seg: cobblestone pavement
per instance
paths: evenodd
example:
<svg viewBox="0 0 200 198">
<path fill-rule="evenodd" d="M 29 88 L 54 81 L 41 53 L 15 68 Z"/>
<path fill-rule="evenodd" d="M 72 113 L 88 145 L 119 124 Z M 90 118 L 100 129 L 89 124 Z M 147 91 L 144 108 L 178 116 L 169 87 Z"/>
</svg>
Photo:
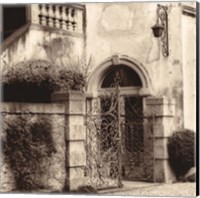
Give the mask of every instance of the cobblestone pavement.
<svg viewBox="0 0 200 198">
<path fill-rule="evenodd" d="M 120 189 L 105 190 L 105 191 L 100 192 L 100 194 L 105 195 L 121 195 L 144 196 L 175 196 L 188 197 L 192 197 L 196 196 L 196 183 L 173 183 L 169 184 L 153 183 L 133 182 L 124 182 L 124 187 Z"/>
</svg>

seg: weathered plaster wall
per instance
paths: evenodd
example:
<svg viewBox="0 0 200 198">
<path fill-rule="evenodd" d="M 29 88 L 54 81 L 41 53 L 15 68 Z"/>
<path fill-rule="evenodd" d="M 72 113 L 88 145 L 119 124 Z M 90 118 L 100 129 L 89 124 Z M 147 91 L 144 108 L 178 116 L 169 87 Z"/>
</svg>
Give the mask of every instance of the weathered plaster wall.
<svg viewBox="0 0 200 198">
<path fill-rule="evenodd" d="M 7 41 L 8 45 L 4 51 L 3 50 L 4 65 L 8 66 L 12 66 L 22 61 L 39 59 L 51 61 L 59 66 L 64 67 L 71 67 L 71 65 L 76 64 L 83 58 L 84 49 L 83 34 L 69 34 L 71 33 L 66 34 L 66 32 L 61 30 L 57 30 L 43 27 L 38 25 L 32 25 L 19 37 L 11 42 Z"/>
<path fill-rule="evenodd" d="M 18 115 L 27 112 L 31 114 L 33 119 L 42 114 L 47 116 L 51 120 L 52 128 L 52 136 L 54 147 L 55 145 L 56 152 L 52 154 L 49 160 L 42 162 L 41 166 L 44 167 L 43 173 L 35 176 L 34 179 L 38 180 L 45 186 L 45 190 L 49 192 L 56 191 L 62 191 L 65 186 L 66 178 L 66 148 L 65 127 L 66 129 L 65 120 L 65 106 L 61 104 L 30 104 L 8 103 L 4 103 L 2 106 L 1 112 L 4 116 L 2 118 L 4 123 L 3 127 L 7 127 L 5 125 L 4 119 L 11 120 Z M 0 174 L 0 192 L 7 192 L 16 191 L 15 182 L 14 177 L 12 171 L 6 161 L 2 159 L 1 163 Z M 4 141 L 5 135 L 4 130 L 1 134 L 1 137 Z"/>
<path fill-rule="evenodd" d="M 196 24 L 193 16 L 183 15 L 182 18 L 182 42 L 183 46 L 182 50 L 183 54 L 182 59 L 183 57 L 183 83 L 184 87 L 183 91 L 184 99 L 184 127 L 192 130 L 196 131 L 196 82 L 195 78 L 196 74 L 196 40 L 193 38 L 196 38 Z"/>
<path fill-rule="evenodd" d="M 182 26 L 181 17 L 182 13 L 181 8 L 181 3 L 162 3 L 168 6 L 169 45 L 169 57 L 163 57 L 162 54 L 161 43 L 160 39 L 154 37 L 151 28 L 156 22 L 156 15 L 157 3 L 123 3 L 119 4 L 109 3 L 110 4 L 101 3 L 97 4 L 86 4 L 87 15 L 86 19 L 87 29 L 87 41 L 86 39 L 87 47 L 87 54 L 88 56 L 92 55 L 93 59 L 93 66 L 92 71 L 99 66 L 101 62 L 115 54 L 119 54 L 126 55 L 135 59 L 143 65 L 147 70 L 152 81 L 153 95 L 160 96 L 174 97 L 176 101 L 175 123 L 178 128 L 183 126 L 183 80 L 182 65 L 183 61 L 182 56 L 182 47 L 181 30 Z"/>
</svg>

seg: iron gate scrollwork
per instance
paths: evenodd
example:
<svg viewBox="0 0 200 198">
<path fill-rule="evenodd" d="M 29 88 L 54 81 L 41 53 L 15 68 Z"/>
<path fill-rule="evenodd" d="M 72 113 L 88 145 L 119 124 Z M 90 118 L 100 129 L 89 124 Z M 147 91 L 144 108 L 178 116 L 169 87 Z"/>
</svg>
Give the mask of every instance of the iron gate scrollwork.
<svg viewBox="0 0 200 198">
<path fill-rule="evenodd" d="M 89 177 L 89 183 L 97 189 L 111 187 L 121 187 L 121 178 L 120 169 L 121 171 L 120 162 L 121 142 L 119 126 L 120 121 L 118 111 L 118 101 L 119 91 L 118 86 L 113 86 L 110 93 L 108 95 L 100 96 L 93 100 L 92 108 L 88 108 L 86 119 L 87 132 L 86 133 L 86 146 L 87 160 L 86 172 Z"/>
<path fill-rule="evenodd" d="M 122 170 L 123 178 L 126 180 L 144 180 L 143 178 L 144 148 L 144 122 L 143 107 L 142 98 L 140 97 L 130 97 L 126 96 L 124 99 L 124 105 L 125 113 L 124 118 L 121 123 L 122 127 L 121 126 L 122 134 L 122 148 L 124 155 L 123 154 Z"/>
<path fill-rule="evenodd" d="M 114 83 L 109 90 L 109 93 L 91 100 L 88 104 L 85 122 L 86 126 L 86 140 L 85 144 L 87 156 L 86 163 L 86 174 L 89 184 L 98 189 L 105 188 L 118 187 L 122 187 L 122 180 L 144 180 L 153 181 L 153 175 L 153 120 L 150 119 L 146 120 L 143 114 L 143 108 L 142 97 L 137 97 L 122 95 L 120 95 L 119 88 L 119 77 L 116 75 Z M 148 131 L 144 134 L 144 130 Z M 147 164 L 143 162 L 147 160 Z"/>
</svg>

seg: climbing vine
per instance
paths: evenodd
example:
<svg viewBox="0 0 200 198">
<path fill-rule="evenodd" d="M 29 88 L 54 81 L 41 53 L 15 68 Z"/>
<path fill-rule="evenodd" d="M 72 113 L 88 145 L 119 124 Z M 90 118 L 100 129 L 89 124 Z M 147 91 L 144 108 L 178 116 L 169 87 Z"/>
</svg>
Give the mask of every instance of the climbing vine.
<svg viewBox="0 0 200 198">
<path fill-rule="evenodd" d="M 5 118 L 6 127 L 4 130 L 5 135 L 3 139 L 3 152 L 5 160 L 8 164 L 13 174 L 15 181 L 17 191 L 29 191 L 41 189 L 45 188 L 45 186 L 42 182 L 41 178 L 44 173 L 48 167 L 45 166 L 50 159 L 52 154 L 56 152 L 53 141 L 52 136 L 51 122 L 48 117 L 44 116 L 37 116 L 34 120 L 32 115 L 19 115 L 12 119 Z"/>
</svg>

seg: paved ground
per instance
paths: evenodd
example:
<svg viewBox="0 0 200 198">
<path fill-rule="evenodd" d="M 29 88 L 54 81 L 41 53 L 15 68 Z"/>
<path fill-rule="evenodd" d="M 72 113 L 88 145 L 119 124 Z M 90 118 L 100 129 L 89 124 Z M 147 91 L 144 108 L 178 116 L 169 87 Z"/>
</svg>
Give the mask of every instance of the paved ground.
<svg viewBox="0 0 200 198">
<path fill-rule="evenodd" d="M 148 196 L 185 196 L 183 197 L 188 196 L 196 196 L 196 183 L 181 183 L 163 184 L 155 183 L 135 182 L 124 182 L 124 184 L 123 188 L 119 189 L 105 190 L 101 192 L 100 193 L 100 194 L 105 195 L 122 195 Z"/>
</svg>

